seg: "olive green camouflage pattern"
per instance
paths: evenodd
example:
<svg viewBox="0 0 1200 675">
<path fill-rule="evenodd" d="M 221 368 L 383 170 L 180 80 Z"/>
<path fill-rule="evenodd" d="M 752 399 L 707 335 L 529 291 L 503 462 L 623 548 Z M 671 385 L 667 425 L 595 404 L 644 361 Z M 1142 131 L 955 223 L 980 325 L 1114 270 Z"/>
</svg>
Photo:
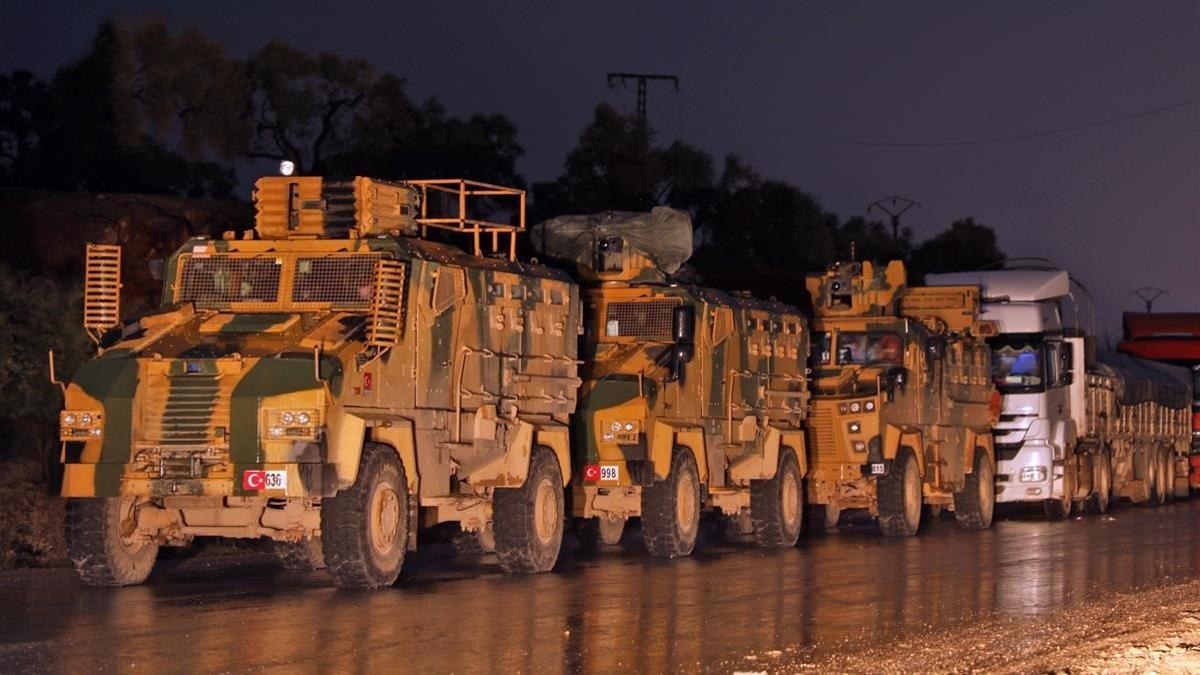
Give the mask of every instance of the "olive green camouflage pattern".
<svg viewBox="0 0 1200 675">
<path fill-rule="evenodd" d="M 980 294 L 976 287 L 910 288 L 902 262 L 894 261 L 881 270 L 868 262 L 835 264 L 825 274 L 809 276 L 807 283 L 815 314 L 811 360 L 813 401 L 808 430 L 810 461 L 807 495 L 810 505 L 823 507 L 826 524 L 835 525 L 842 511 L 862 508 L 879 517 L 884 534 L 913 534 L 919 526 L 922 503 L 936 511 L 949 507 L 968 526 L 985 527 L 990 523 L 994 496 L 992 482 L 994 459 L 990 426 L 998 413 L 999 397 L 991 382 L 990 355 L 983 338 L 994 333 L 994 325 L 979 320 Z"/>
<path fill-rule="evenodd" d="M 522 488 L 534 455 L 545 452 L 561 486 L 571 481 L 569 419 L 576 407 L 578 339 L 582 316 L 578 287 L 561 272 L 500 257 L 469 255 L 455 247 L 409 236 L 430 227 L 463 230 L 479 243 L 515 235 L 520 228 L 483 221 L 463 209 L 474 193 L 495 196 L 502 188 L 463 181 L 389 182 L 360 178 L 349 181 L 278 177 L 257 181 L 258 225 L 252 238 L 191 239 L 166 263 L 162 309 L 111 332 L 100 355 L 80 368 L 66 388 L 62 424 L 65 497 L 134 497 L 139 505 L 127 525 L 142 539 L 160 544 L 183 544 L 195 535 L 304 540 L 320 535 L 320 503 L 356 485 L 365 448 L 384 447 L 404 478 L 400 506 L 403 544 L 414 547 L 417 527 L 455 520 L 471 532 L 491 531 L 495 490 Z M 449 192 L 461 210 L 441 218 L 432 213 L 430 188 Z M 390 288 L 396 302 L 390 311 L 376 299 Z M 391 325 L 391 338 L 378 337 L 380 325 Z"/>
</svg>

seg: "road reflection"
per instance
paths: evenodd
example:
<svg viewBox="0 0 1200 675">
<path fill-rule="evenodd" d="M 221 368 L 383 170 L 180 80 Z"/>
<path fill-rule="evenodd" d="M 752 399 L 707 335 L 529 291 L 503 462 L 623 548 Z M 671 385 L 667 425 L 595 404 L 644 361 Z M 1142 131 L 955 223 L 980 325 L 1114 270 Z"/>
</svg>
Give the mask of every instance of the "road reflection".
<svg viewBox="0 0 1200 675">
<path fill-rule="evenodd" d="M 322 574 L 280 574 L 261 564 L 196 570 L 189 564 L 155 574 L 150 585 L 109 591 L 82 588 L 64 572 L 33 574 L 0 586 L 0 658 L 7 670 L 42 669 L 68 672 L 157 670 L 234 671 L 257 669 L 326 672 L 417 670 L 435 672 L 645 672 L 718 668 L 750 653 L 778 649 L 816 656 L 984 617 L 1042 615 L 1100 595 L 1169 583 L 1200 575 L 1200 501 L 1158 509 L 1123 508 L 1112 521 L 1093 518 L 1051 524 L 1034 518 L 1007 519 L 985 532 L 966 532 L 948 520 L 933 521 L 919 538 L 886 540 L 869 531 L 809 536 L 798 549 L 770 553 L 747 546 L 710 546 L 691 560 L 654 561 L 631 549 L 592 558 L 568 555 L 558 573 L 528 577 L 508 577 L 489 564 L 465 565 L 436 559 L 420 562 L 394 590 L 376 593 L 337 592 Z"/>
</svg>

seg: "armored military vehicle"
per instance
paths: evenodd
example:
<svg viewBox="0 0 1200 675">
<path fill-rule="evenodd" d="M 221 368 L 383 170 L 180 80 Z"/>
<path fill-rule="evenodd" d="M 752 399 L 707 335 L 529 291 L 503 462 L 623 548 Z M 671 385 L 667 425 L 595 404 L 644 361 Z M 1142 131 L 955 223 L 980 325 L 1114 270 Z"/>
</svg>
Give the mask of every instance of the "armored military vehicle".
<svg viewBox="0 0 1200 675">
<path fill-rule="evenodd" d="M 806 280 L 815 316 L 812 345 L 813 403 L 808 425 L 810 465 L 807 494 L 810 504 L 823 507 L 826 524 L 835 524 L 845 509 L 866 509 L 877 518 L 884 535 L 913 535 L 919 529 L 923 503 L 935 512 L 949 507 L 962 525 L 971 528 L 989 528 L 994 510 L 994 457 L 991 428 L 999 409 L 999 397 L 991 382 L 990 352 L 983 340 L 995 327 L 979 319 L 979 287 L 908 288 L 903 263 L 894 260 L 881 270 L 869 262 L 840 263 Z"/>
<path fill-rule="evenodd" d="M 644 541 L 652 556 L 688 556 L 695 546 L 702 509 L 713 509 L 752 528 L 757 541 L 764 546 L 792 546 L 800 533 L 806 454 L 803 431 L 808 395 L 804 364 L 808 343 L 806 321 L 796 308 L 673 281 L 670 277 L 691 254 L 691 222 L 685 213 L 658 207 L 651 213 L 614 213 L 556 218 L 534 227 L 533 242 L 545 254 L 574 263 L 584 290 L 583 383 L 573 431 L 576 480 L 571 486 L 572 514 L 580 522 L 583 536 L 616 542 L 628 518 L 640 516 Z"/>
<path fill-rule="evenodd" d="M 581 308 L 577 285 L 560 272 L 515 261 L 516 235 L 524 229 L 524 192 L 465 180 L 329 180 L 318 177 L 271 177 L 256 183 L 257 224 L 248 237 L 190 239 L 166 264 L 162 308 L 125 325 L 119 322 L 120 250 L 114 246 L 91 246 L 87 257 L 85 323 L 102 350 L 64 385 L 65 409 L 61 415 L 69 552 L 79 576 L 90 585 L 122 585 L 144 581 L 161 546 L 184 545 L 196 536 L 271 539 L 303 556 L 319 548 L 336 583 L 349 587 L 378 587 L 393 584 L 420 527 L 454 520 L 466 531 L 492 533 L 501 564 L 509 571 L 545 571 L 557 561 L 564 524 L 564 488 L 571 476 L 568 421 L 575 408 Z M 439 230 L 470 236 L 471 253 L 423 236 Z"/>
</svg>

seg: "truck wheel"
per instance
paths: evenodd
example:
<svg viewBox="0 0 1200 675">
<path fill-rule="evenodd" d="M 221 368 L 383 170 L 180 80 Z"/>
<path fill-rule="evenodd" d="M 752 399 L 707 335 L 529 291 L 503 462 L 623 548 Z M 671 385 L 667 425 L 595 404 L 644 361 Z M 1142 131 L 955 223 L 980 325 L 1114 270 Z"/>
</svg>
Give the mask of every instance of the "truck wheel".
<svg viewBox="0 0 1200 675">
<path fill-rule="evenodd" d="M 976 447 L 972 473 L 967 474 L 963 490 L 954 494 L 955 517 L 959 524 L 968 529 L 987 529 L 992 524 L 995 500 L 994 470 L 985 450 Z"/>
<path fill-rule="evenodd" d="M 396 582 L 403 564 L 408 542 L 408 497 L 405 470 L 392 448 L 377 444 L 368 444 L 364 447 L 355 484 L 332 497 L 323 499 L 321 507 L 321 536 L 327 569 L 337 585 L 344 588 L 367 589 L 387 587 Z"/>
<path fill-rule="evenodd" d="M 919 530 L 922 507 L 922 483 L 916 459 L 911 448 L 904 447 L 895 459 L 888 474 L 879 477 L 876 484 L 879 514 L 878 518 L 880 529 L 885 536 L 912 536 Z"/>
<path fill-rule="evenodd" d="M 698 471 L 694 457 L 689 450 L 677 446 L 674 451 L 668 478 L 642 490 L 642 527 L 644 544 L 652 557 L 681 557 L 690 555 L 694 548 L 699 531 L 700 509 L 700 489 Z"/>
<path fill-rule="evenodd" d="M 576 534 L 585 550 L 596 552 L 605 547 L 613 547 L 619 545 L 622 536 L 627 522 L 625 518 L 610 518 L 602 516 L 578 520 L 576 526 Z"/>
<path fill-rule="evenodd" d="M 751 480 L 751 515 L 753 519 L 755 539 L 758 545 L 764 547 L 782 548 L 796 546 L 803 523 L 803 488 L 796 456 L 792 448 L 782 448 L 775 476 L 768 480 Z"/>
<path fill-rule="evenodd" d="M 553 452 L 543 447 L 536 447 L 531 456 L 528 474 L 521 488 L 496 489 L 493 498 L 493 527 L 496 553 L 504 570 L 511 573 L 532 573 L 550 571 L 556 562 L 561 548 L 564 526 L 564 491 L 557 459 Z"/>
<path fill-rule="evenodd" d="M 1164 505 L 1170 501 L 1173 493 L 1173 486 L 1174 478 L 1173 463 L 1170 451 L 1166 450 L 1159 454 L 1157 476 L 1155 500 L 1156 505 Z"/>
<path fill-rule="evenodd" d="M 1048 499 L 1043 502 L 1044 513 L 1050 520 L 1060 520 L 1067 519 L 1072 511 L 1075 488 L 1073 483 L 1077 469 L 1074 464 L 1069 465 L 1064 461 L 1063 474 L 1062 496 L 1058 499 Z M 1050 486 L 1054 484 L 1052 478 Z M 1053 472 L 1053 466 L 1050 471 Z"/>
<path fill-rule="evenodd" d="M 1103 514 L 1107 512 L 1111 502 L 1111 486 L 1112 482 L 1111 471 L 1111 458 L 1108 450 L 1103 450 L 1096 456 L 1093 471 L 1093 491 L 1088 500 L 1088 510 L 1095 514 Z"/>
<path fill-rule="evenodd" d="M 312 571 L 326 568 L 325 564 L 320 537 L 313 537 L 297 542 L 271 541 L 271 550 L 283 568 L 290 571 Z"/>
<path fill-rule="evenodd" d="M 111 498 L 88 498 L 68 500 L 66 508 L 66 540 L 68 555 L 79 578 L 89 586 L 122 586 L 140 584 L 147 579 L 157 558 L 159 546 L 153 542 L 140 540 L 135 537 L 135 510 L 138 503 L 138 497 L 126 496 Z"/>
<path fill-rule="evenodd" d="M 1063 520 L 1068 518 L 1071 514 L 1073 502 L 1069 495 L 1065 495 L 1059 499 L 1047 499 L 1043 503 L 1044 512 L 1048 519 L 1055 520 Z"/>
</svg>

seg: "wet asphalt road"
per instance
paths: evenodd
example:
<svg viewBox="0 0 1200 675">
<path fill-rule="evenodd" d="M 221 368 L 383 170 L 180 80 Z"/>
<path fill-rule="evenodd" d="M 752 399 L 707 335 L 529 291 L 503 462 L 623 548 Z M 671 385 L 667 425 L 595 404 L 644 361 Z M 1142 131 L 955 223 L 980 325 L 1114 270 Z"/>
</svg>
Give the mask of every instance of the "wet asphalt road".
<svg viewBox="0 0 1200 675">
<path fill-rule="evenodd" d="M 961 531 L 950 518 L 925 523 L 919 537 L 898 540 L 881 538 L 867 526 L 829 534 L 806 535 L 797 549 L 774 552 L 738 544 L 708 544 L 691 559 L 660 561 L 645 558 L 627 532 L 629 546 L 592 557 L 569 550 L 556 573 L 521 577 L 504 576 L 493 561 L 455 562 L 437 548 L 412 563 L 395 589 L 372 593 L 338 591 L 322 573 L 279 573 L 260 556 L 164 561 L 146 586 L 112 590 L 84 588 L 65 570 L 15 572 L 0 576 L 0 671 L 236 671 L 270 669 L 333 672 L 640 672 L 728 670 L 749 655 L 781 650 L 813 660 L 980 619 L 1043 616 L 1101 597 L 1177 583 L 1200 575 L 1200 499 L 1156 509 L 1121 506 L 1112 520 L 1094 517 L 1055 523 L 1032 517 L 1006 517 L 984 532 Z"/>
</svg>

